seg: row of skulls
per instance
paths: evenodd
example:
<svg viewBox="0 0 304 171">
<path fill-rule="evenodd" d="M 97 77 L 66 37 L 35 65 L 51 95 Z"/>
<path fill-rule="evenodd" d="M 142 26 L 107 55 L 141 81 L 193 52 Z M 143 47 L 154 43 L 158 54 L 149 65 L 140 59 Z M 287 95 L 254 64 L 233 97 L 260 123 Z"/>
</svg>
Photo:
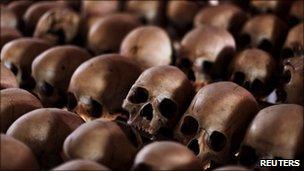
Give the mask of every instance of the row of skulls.
<svg viewBox="0 0 304 171">
<path fill-rule="evenodd" d="M 55 4 L 61 6 L 45 13 L 35 24 L 34 38 L 22 38 L 15 36 L 16 40 L 6 43 L 1 50 L 1 89 L 20 87 L 28 90 L 38 97 L 31 96 L 17 89 L 1 90 L 1 131 L 25 142 L 34 149 L 34 153 L 42 158 L 39 162 L 45 167 L 59 162 L 57 157 L 68 158 L 85 158 L 105 163 L 113 170 L 124 170 L 109 159 L 119 156 L 123 167 L 130 167 L 130 155 L 134 156 L 142 142 L 136 132 L 147 139 L 156 140 L 173 139 L 185 145 L 197 155 L 199 166 L 194 161 L 193 168 L 233 162 L 236 154 L 241 164 L 253 167 L 259 158 L 303 158 L 303 102 L 303 21 L 288 30 L 288 26 L 278 17 L 272 14 L 259 14 L 247 20 L 245 13 L 239 7 L 229 4 L 223 4 L 206 8 L 196 15 L 193 29 L 186 33 L 178 44 L 178 39 L 172 41 L 165 30 L 156 26 L 141 26 L 138 18 L 128 14 L 111 14 L 98 21 L 90 20 L 92 26 L 87 34 L 87 46 L 90 52 L 73 45 L 60 45 L 78 40 L 80 23 L 80 16 L 71 9 L 63 8 L 61 4 Z M 167 166 L 166 161 L 158 161 L 161 157 L 149 157 L 149 151 L 137 154 L 142 156 L 135 159 L 133 170 L 185 169 Z M 54 131 L 58 122 L 62 131 L 55 136 L 62 136 L 57 143 L 64 142 L 64 153 L 59 150 L 54 141 L 44 142 L 49 149 L 34 142 L 26 135 L 39 138 L 44 136 L 50 130 Z M 289 103 L 274 105 L 261 109 L 259 103 L 275 88 L 277 96 L 277 103 Z M 79 115 L 87 123 L 76 129 L 83 121 L 75 116 L 68 116 L 70 112 L 51 109 L 36 110 L 29 115 L 19 118 L 22 113 L 43 107 L 64 108 Z M 111 152 L 112 156 L 105 155 L 112 139 L 120 143 Z M 125 123 L 104 121 L 96 118 L 104 118 L 112 120 L 125 120 L 138 131 L 131 130 Z M 185 24 L 172 20 L 174 26 L 183 28 Z M 30 105 L 28 107 L 18 106 L 19 100 Z M 36 132 L 42 124 L 51 126 Z M 193 155 L 187 154 L 189 161 L 197 160 Z M 9 27 L 3 31 L 15 35 Z M 108 135 L 108 139 L 97 139 L 101 135 Z M 172 145 L 173 149 L 178 151 L 181 147 Z M 95 154 L 97 148 L 102 148 L 99 154 Z M 161 144 L 157 147 L 149 146 L 156 149 L 167 144 Z M 92 56 L 111 52 L 112 54 Z M 159 150 L 159 156 L 165 151 Z M 27 119 L 34 123 L 29 125 Z M 169 145 L 165 150 L 170 151 Z"/>
</svg>

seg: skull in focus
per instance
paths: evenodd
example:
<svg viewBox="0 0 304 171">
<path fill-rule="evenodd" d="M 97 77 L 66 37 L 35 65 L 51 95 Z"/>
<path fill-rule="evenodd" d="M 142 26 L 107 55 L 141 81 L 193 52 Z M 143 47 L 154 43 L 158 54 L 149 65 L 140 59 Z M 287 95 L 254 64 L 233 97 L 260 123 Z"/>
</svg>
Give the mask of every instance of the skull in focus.
<svg viewBox="0 0 304 171">
<path fill-rule="evenodd" d="M 89 53 L 83 49 L 76 46 L 70 45 L 66 45 L 62 46 L 57 46 L 49 49 L 42 53 L 33 61 L 32 66 L 32 75 L 36 82 L 36 86 L 34 91 L 38 96 L 45 107 L 62 107 L 66 104 L 67 100 L 67 91 L 71 77 L 74 72 L 78 66 L 91 57 Z"/>
<path fill-rule="evenodd" d="M 206 26 L 197 27 L 185 35 L 181 42 L 181 46 L 178 54 L 177 65 L 180 69 L 184 71 L 190 80 L 196 80 L 197 84 L 202 84 L 210 81 L 216 78 L 223 78 L 224 73 L 223 72 L 232 58 L 235 48 L 235 43 L 234 39 L 230 33 L 224 29 L 206 25 Z"/>
<path fill-rule="evenodd" d="M 276 68 L 276 62 L 269 53 L 262 50 L 253 48 L 254 49 L 247 49 L 243 51 L 236 55 L 232 62 L 230 66 L 230 80 L 242 86 L 248 90 L 252 93 L 257 97 L 264 96 L 268 94 L 272 91 L 274 87 L 273 82 L 274 84 L 274 72 Z"/>
<path fill-rule="evenodd" d="M 6 67 L 8 68 L 16 75 L 18 83 L 21 88 L 23 88 L 31 90 L 35 86 L 35 82 L 31 75 L 31 66 L 34 59 L 41 53 L 51 47 L 51 45 L 47 42 L 43 40 L 35 38 L 21 38 L 12 41 L 6 44 L 3 48 L 1 52 L 1 60 Z"/>
<path fill-rule="evenodd" d="M 278 97 L 277 102 L 286 103 L 293 103 L 301 105 L 304 105 L 304 95 L 303 90 L 304 74 L 304 58 L 303 56 L 301 57 L 295 57 L 284 60 L 284 64 L 283 73 L 281 79 L 281 83 L 277 89 L 276 93 Z"/>
<path fill-rule="evenodd" d="M 192 102 L 176 128 L 175 137 L 178 141 L 188 146 L 197 156 L 203 164 L 205 168 L 212 163 L 218 164 L 222 164 L 231 160 L 235 151 L 237 150 L 245 134 L 248 125 L 258 111 L 258 105 L 253 95 L 241 86 L 231 82 L 218 82 L 216 83 L 209 84 L 200 89 L 192 101 Z"/>
<path fill-rule="evenodd" d="M 153 67 L 144 71 L 133 85 L 123 103 L 123 108 L 129 112 L 129 118 L 128 123 L 140 131 L 142 136 L 152 139 L 160 139 L 164 135 L 168 137 L 172 136 L 172 131 L 179 119 L 186 109 L 190 102 L 194 94 L 194 89 L 190 82 L 182 71 L 173 66 L 156 66 L 158 67 Z"/>
<path fill-rule="evenodd" d="M 72 76 L 68 91 L 68 109 L 73 111 L 82 117 L 86 121 L 101 117 L 113 119 L 117 118 L 120 114 L 124 114 L 121 105 L 129 90 L 140 74 L 141 70 L 137 65 L 123 56 L 116 54 L 110 54 L 106 55 L 102 55 L 91 59 L 79 66 Z"/>
<path fill-rule="evenodd" d="M 238 155 L 240 164 L 244 165 L 248 167 L 254 167 L 258 165 L 259 159 L 297 159 L 304 156 L 303 155 L 303 114 L 304 107 L 299 105 L 293 104 L 279 104 L 281 105 L 276 105 L 265 108 L 258 113 L 252 122 L 247 131 L 246 135 L 242 144 Z"/>
</svg>

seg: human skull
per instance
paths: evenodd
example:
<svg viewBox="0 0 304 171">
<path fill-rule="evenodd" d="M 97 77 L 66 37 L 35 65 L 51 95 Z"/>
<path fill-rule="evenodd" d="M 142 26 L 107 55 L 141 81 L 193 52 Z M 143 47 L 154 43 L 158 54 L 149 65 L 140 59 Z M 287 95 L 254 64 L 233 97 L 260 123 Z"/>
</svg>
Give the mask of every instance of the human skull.
<svg viewBox="0 0 304 171">
<path fill-rule="evenodd" d="M 10 89 L 1 90 L 1 103 L 0 114 L 1 132 L 5 133 L 11 124 L 20 117 L 30 111 L 43 107 L 40 101 L 33 95 L 25 90 L 16 88 L 8 88 Z"/>
<path fill-rule="evenodd" d="M 35 85 L 34 79 L 31 76 L 31 66 L 34 59 L 41 53 L 51 47 L 51 45 L 47 42 L 43 40 L 34 38 L 19 38 L 8 43 L 4 46 L 1 52 L 1 60 L 5 66 L 11 70 L 16 76 L 18 81 L 19 86 L 26 89 L 31 90 Z"/>
<path fill-rule="evenodd" d="M 38 96 L 45 107 L 63 107 L 67 101 L 66 97 L 69 84 L 72 75 L 79 65 L 90 58 L 91 56 L 88 52 L 83 49 L 76 46 L 70 45 L 65 45 L 61 46 L 57 46 L 49 49 L 42 53 L 33 61 L 32 66 L 32 75 L 36 82 L 36 86 L 34 91 Z"/>
<path fill-rule="evenodd" d="M 162 170 L 194 170 L 198 171 L 202 169 L 199 161 L 193 153 L 187 147 L 175 142 L 167 141 L 163 141 L 159 142 L 154 142 L 143 147 L 137 154 L 132 167 L 131 171 L 141 171 Z"/>
<path fill-rule="evenodd" d="M 7 68 L 1 63 L 1 75 L 0 80 L 1 78 L 0 86 L 0 90 L 8 88 L 15 88 L 19 87 L 17 80 L 14 74 Z"/>
<path fill-rule="evenodd" d="M 178 54 L 177 65 L 180 68 L 188 75 L 189 79 L 194 80 L 199 84 L 206 82 L 208 82 L 213 78 L 223 77 L 223 72 L 232 58 L 234 51 L 236 47 L 234 39 L 230 33 L 224 29 L 206 25 L 194 29 L 186 34 L 181 42 L 180 50 Z"/>
<path fill-rule="evenodd" d="M 122 56 L 117 54 L 110 54 L 106 55 L 102 55 L 91 59 L 80 65 L 74 73 L 71 79 L 68 91 L 69 92 L 68 99 L 68 109 L 74 111 L 87 121 L 90 120 L 101 117 L 106 118 L 115 118 L 122 110 L 121 105 L 129 90 L 141 72 L 140 68 L 136 64 Z"/>
<path fill-rule="evenodd" d="M 236 84 L 231 82 L 219 82 L 215 83 L 209 84 L 200 89 L 192 101 L 192 102 L 176 128 L 175 137 L 178 141 L 188 146 L 197 156 L 203 164 L 205 168 L 211 163 L 222 164 L 229 161 L 233 156 L 233 152 L 237 150 L 240 143 L 250 122 L 258 111 L 258 105 L 254 97 L 247 90 Z"/>
<path fill-rule="evenodd" d="M 304 58 L 303 56 L 301 57 L 295 57 L 287 59 L 284 61 L 284 65 L 281 84 L 278 86 L 277 93 L 278 97 L 277 102 L 286 103 L 293 103 L 301 105 L 304 105 L 304 95 L 303 90 L 304 74 Z"/>
<path fill-rule="evenodd" d="M 54 44 L 65 44 L 70 43 L 74 41 L 78 33 L 80 25 L 80 16 L 75 12 L 67 8 L 56 8 L 50 10 L 44 14 L 43 14 L 39 20 L 35 29 L 34 36 L 35 37 L 41 38 L 46 40 Z"/>
<path fill-rule="evenodd" d="M 165 135 L 170 137 L 174 127 L 190 102 L 194 94 L 194 89 L 190 82 L 182 71 L 173 66 L 156 66 L 158 67 L 153 67 L 144 71 L 133 85 L 125 99 L 122 107 L 129 112 L 129 118 L 128 123 L 139 130 L 143 136 L 151 139 L 162 138 L 161 136 Z"/>
<path fill-rule="evenodd" d="M 167 34 L 162 28 L 154 26 L 143 26 L 135 29 L 130 32 L 124 39 L 121 44 L 120 50 L 120 54 L 136 62 L 144 69 L 155 66 L 164 65 L 168 65 L 172 63 L 172 47 L 170 39 Z"/>
<path fill-rule="evenodd" d="M 264 96 L 268 94 L 273 90 L 274 86 L 273 84 L 274 80 L 274 72 L 276 68 L 276 62 L 271 55 L 266 52 L 262 50 L 253 48 L 254 49 L 247 49 L 237 54 L 231 63 L 230 68 L 230 80 L 242 86 L 248 90 L 256 96 L 256 97 L 260 96 Z"/>
<path fill-rule="evenodd" d="M 89 160 L 79 159 L 74 159 L 76 160 L 71 160 L 64 163 L 60 165 L 55 168 L 52 169 L 52 171 L 72 170 L 75 171 L 92 170 L 109 171 L 111 170 L 105 166 L 93 161 Z"/>
<path fill-rule="evenodd" d="M 1 27 L 0 30 L 1 28 L 0 37 L 0 50 L 2 50 L 3 46 L 7 43 L 15 39 L 17 39 L 21 37 L 22 37 L 22 35 L 17 29 L 5 27 Z"/>
<path fill-rule="evenodd" d="M 258 163 L 258 159 L 295 159 L 303 156 L 303 115 L 303 106 L 292 104 L 282 104 L 268 107 L 260 111 L 256 116 L 252 122 L 248 129 L 245 137 L 240 149 L 238 157 L 241 164 L 250 167 L 255 167 Z"/>
<path fill-rule="evenodd" d="M 80 158 L 83 159 L 92 160 L 105 165 L 109 167 L 114 170 L 128 170 L 131 166 L 134 158 L 138 150 L 141 146 L 141 140 L 139 134 L 133 129 L 128 125 L 122 122 L 118 121 L 115 122 L 104 119 L 96 119 L 96 120 L 88 122 L 82 125 L 67 137 L 64 143 L 63 151 L 64 155 L 67 160 Z"/>
<path fill-rule="evenodd" d="M 230 31 L 231 33 L 236 34 L 236 33 L 244 23 L 247 18 L 246 14 L 242 9 L 235 5 L 231 4 L 219 4 L 221 5 L 207 7 L 202 9 L 195 17 L 194 20 L 194 25 L 197 27 L 207 25 L 211 25 L 216 27 L 223 28 Z"/>
<path fill-rule="evenodd" d="M 119 48 L 122 41 L 127 34 L 136 27 L 140 25 L 140 22 L 133 16 L 129 14 L 123 13 L 119 13 L 121 14 L 114 14 L 106 16 L 102 18 L 91 26 L 91 27 L 88 34 L 88 46 L 92 52 L 93 51 L 95 54 L 110 53 L 114 53 L 119 51 Z"/>
<path fill-rule="evenodd" d="M 283 48 L 281 55 L 282 58 L 287 58 L 297 56 L 304 56 L 304 32 L 303 34 L 304 27 L 304 23 L 301 23 L 291 28 L 288 34 L 285 42 Z"/>
<path fill-rule="evenodd" d="M 252 47 L 258 48 L 273 54 L 279 50 L 284 40 L 285 33 L 287 28 L 285 24 L 281 19 L 276 16 L 272 14 L 262 14 L 253 17 L 245 23 L 244 27 L 242 29 L 241 33 L 239 37 L 238 44 L 239 48 L 243 48 Z"/>
</svg>

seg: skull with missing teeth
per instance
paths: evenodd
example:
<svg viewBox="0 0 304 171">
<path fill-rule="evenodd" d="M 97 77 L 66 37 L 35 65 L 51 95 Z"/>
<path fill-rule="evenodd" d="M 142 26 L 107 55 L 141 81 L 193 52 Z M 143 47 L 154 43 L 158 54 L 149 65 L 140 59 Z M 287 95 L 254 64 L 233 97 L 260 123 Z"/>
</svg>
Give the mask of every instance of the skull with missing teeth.
<svg viewBox="0 0 304 171">
<path fill-rule="evenodd" d="M 194 89 L 184 73 L 177 68 L 172 66 L 160 66 L 156 67 L 153 67 L 143 72 L 132 87 L 123 103 L 123 108 L 127 110 L 130 115 L 128 123 L 141 131 L 142 135 L 151 138 L 159 138 L 155 136 L 166 134 L 170 136 L 171 131 L 193 97 Z"/>
<path fill-rule="evenodd" d="M 176 128 L 175 138 L 182 143 L 187 145 L 198 157 L 206 168 L 212 161 L 216 163 L 223 163 L 229 161 L 232 157 L 233 151 L 236 151 L 244 135 L 247 126 L 257 112 L 257 103 L 254 97 L 245 89 L 231 82 L 219 82 L 207 85 L 201 88 L 193 100 L 187 111 Z"/>
</svg>

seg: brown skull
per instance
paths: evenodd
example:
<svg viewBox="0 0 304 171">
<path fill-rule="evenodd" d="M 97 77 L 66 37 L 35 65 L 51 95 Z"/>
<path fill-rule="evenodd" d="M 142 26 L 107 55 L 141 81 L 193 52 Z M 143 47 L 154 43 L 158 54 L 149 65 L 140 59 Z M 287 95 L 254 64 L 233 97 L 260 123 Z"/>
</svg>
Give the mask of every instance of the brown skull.
<svg viewBox="0 0 304 171">
<path fill-rule="evenodd" d="M 19 21 L 19 25 L 21 21 L 22 23 L 23 21 L 22 22 L 22 18 L 29 6 L 30 6 L 34 3 L 31 1 L 11 1 L 7 6 L 7 8 L 11 10 L 16 16 Z M 19 27 L 20 29 L 20 26 Z"/>
<path fill-rule="evenodd" d="M 105 166 L 102 165 L 90 160 L 79 159 L 75 159 L 75 160 L 68 161 L 63 164 L 60 165 L 55 168 L 52 169 L 52 171 L 72 170 L 75 171 L 92 170 L 109 171 L 111 170 Z"/>
<path fill-rule="evenodd" d="M 2 49 L 5 44 L 15 39 L 22 37 L 22 34 L 16 29 L 5 27 L 1 27 L 0 30 L 1 28 L 0 37 L 0 50 Z"/>
<path fill-rule="evenodd" d="M 289 13 L 290 17 L 289 21 L 291 25 L 296 24 L 300 22 L 303 22 L 304 20 L 304 10 L 303 5 L 304 7 L 304 2 L 301 0 L 296 0 L 292 2 L 292 5 Z"/>
<path fill-rule="evenodd" d="M 57 8 L 55 9 L 49 10 L 49 11 L 42 15 L 37 24 L 36 29 L 35 27 L 34 37 L 36 37 L 44 39 L 52 43 L 57 44 L 62 44 L 71 43 L 76 37 L 78 33 L 80 25 L 80 17 L 78 14 L 71 10 L 67 8 Z"/>
<path fill-rule="evenodd" d="M 17 80 L 14 74 L 7 68 L 2 64 L 1 65 L 1 73 L 0 80 L 1 78 L 0 86 L 0 90 L 8 88 L 15 88 L 19 87 Z"/>
<path fill-rule="evenodd" d="M 3 48 L 1 52 L 1 60 L 7 68 L 8 68 L 16 75 L 18 82 L 18 83 L 21 88 L 25 88 L 30 90 L 35 86 L 35 82 L 31 76 L 31 66 L 34 59 L 41 53 L 51 47 L 51 45 L 47 42 L 40 39 L 32 38 L 21 38 L 12 41 L 6 44 Z"/>
<path fill-rule="evenodd" d="M 135 29 L 128 34 L 124 39 L 121 45 L 120 49 L 120 53 L 130 59 L 136 62 L 144 69 L 155 66 L 163 65 L 167 65 L 172 63 L 172 48 L 170 39 L 165 31 L 159 27 L 153 26 L 143 26 Z"/>
<path fill-rule="evenodd" d="M 134 158 L 138 149 L 141 145 L 141 140 L 139 135 L 130 127 L 124 123 L 118 121 L 114 122 L 104 119 L 96 119 L 96 120 L 88 122 L 84 124 L 77 129 L 67 137 L 64 143 L 64 156 L 69 160 L 78 158 L 96 161 L 109 167 L 114 170 L 128 170 L 131 166 Z"/>
<path fill-rule="evenodd" d="M 304 95 L 303 90 L 304 74 L 304 57 L 294 57 L 292 58 L 286 59 L 284 62 L 284 67 L 282 77 L 282 81 L 281 85 L 279 85 L 277 92 L 278 98 L 278 102 L 287 103 L 294 103 L 302 105 L 304 105 Z"/>
<path fill-rule="evenodd" d="M 246 13 L 240 9 L 240 8 L 235 5 L 231 4 L 219 4 L 221 5 L 207 7 L 202 9 L 195 17 L 194 21 L 194 25 L 197 27 L 199 26 L 210 25 L 221 28 L 223 28 L 232 32 L 233 34 L 240 30 L 240 28 L 244 23 L 247 18 Z"/>
<path fill-rule="evenodd" d="M 105 53 L 114 52 L 118 53 L 120 45 L 123 39 L 131 30 L 140 25 L 139 21 L 133 16 L 129 14 L 119 13 L 121 14 L 114 14 L 106 16 L 102 18 L 95 23 L 94 23 L 90 29 L 88 36 L 88 43 L 89 49 L 95 53 L 96 54 L 100 54 Z"/>
<path fill-rule="evenodd" d="M 10 89 L 1 90 L 1 106 L 0 113 L 1 119 L 0 117 L 1 125 L 1 132 L 5 133 L 6 131 L 13 122 L 26 113 L 39 108 L 42 108 L 42 105 L 40 101 L 34 96 L 25 90 L 16 88 L 8 88 Z"/>
<path fill-rule="evenodd" d="M 186 145 L 196 154 L 205 167 L 212 162 L 217 163 L 224 163 L 229 161 L 232 157 L 234 151 L 236 151 L 244 135 L 248 125 L 258 110 L 258 106 L 254 97 L 245 89 L 231 82 L 217 82 L 205 86 L 199 90 L 188 109 L 182 118 L 176 129 L 175 136 L 176 139 Z"/>
<path fill-rule="evenodd" d="M 285 41 L 282 52 L 281 57 L 286 58 L 297 56 L 301 56 L 300 55 L 304 56 L 304 32 L 303 34 L 304 27 L 304 23 L 300 23 L 292 28 L 290 30 Z"/>
<path fill-rule="evenodd" d="M 126 2 L 126 8 L 125 6 L 127 12 L 132 14 L 136 16 L 141 19 L 143 23 L 154 24 L 160 24 L 163 22 L 165 13 L 164 14 L 166 7 L 165 9 L 165 4 L 166 2 L 161 0 L 149 1 L 145 1 L 131 0 Z"/>
<path fill-rule="evenodd" d="M 243 51 L 236 55 L 232 62 L 230 66 L 230 80 L 242 86 L 251 92 L 256 96 L 261 96 L 269 94 L 273 87 L 274 78 L 273 77 L 276 65 L 275 61 L 270 54 L 262 50 L 253 48 L 254 49 L 247 49 Z"/>
<path fill-rule="evenodd" d="M 79 116 L 73 113 L 64 110 L 53 108 L 43 108 L 34 110 L 22 116 L 15 121 L 10 127 L 7 132 L 7 134 L 21 141 L 31 148 L 35 155 L 41 167 L 45 169 L 48 169 L 57 165 L 61 163 L 62 159 L 60 155 L 62 151 L 63 143 L 66 137 L 70 134 L 79 126 L 84 122 Z"/>
<path fill-rule="evenodd" d="M 133 166 L 131 170 L 134 171 L 138 171 L 159 170 L 197 170 L 197 171 L 201 170 L 200 163 L 194 154 L 186 147 L 180 144 L 175 142 L 165 141 L 155 142 L 148 145 L 141 149 L 136 156 Z"/>
<path fill-rule="evenodd" d="M 286 30 L 286 26 L 281 19 L 272 14 L 262 14 L 260 15 L 254 16 L 254 17 L 247 21 L 242 29 L 239 39 L 239 40 L 238 44 L 239 48 L 253 47 L 261 49 L 268 52 L 272 54 L 279 50 L 283 42 L 282 42 L 285 35 Z"/>
<path fill-rule="evenodd" d="M 18 21 L 17 17 L 14 13 L 14 12 L 7 8 L 8 7 L 0 6 L 0 10 L 1 14 L 0 15 L 1 27 L 7 27 L 16 29 L 18 26 Z"/>
<path fill-rule="evenodd" d="M 130 115 L 128 123 L 139 130 L 143 136 L 154 139 L 164 135 L 170 138 L 172 130 L 192 99 L 194 93 L 194 89 L 190 82 L 182 71 L 175 67 L 171 66 L 160 66 L 156 67 L 153 67 L 144 71 L 131 88 L 123 104 L 123 108 L 128 111 Z"/>
<path fill-rule="evenodd" d="M 82 64 L 73 74 L 69 87 L 68 108 L 74 111 L 87 121 L 90 120 L 101 117 L 106 118 L 112 118 L 117 116 L 116 114 L 122 111 L 121 105 L 129 90 L 141 72 L 141 71 L 137 65 L 126 59 L 122 56 L 117 54 L 111 54 L 107 55 L 102 55 L 91 59 Z"/>
<path fill-rule="evenodd" d="M 224 68 L 226 68 L 232 57 L 235 49 L 235 43 L 234 39 L 231 34 L 227 31 L 223 29 L 211 26 L 205 26 L 197 27 L 185 35 L 181 43 L 179 54 L 178 53 L 179 58 L 177 64 L 183 71 L 187 73 L 189 79 L 194 80 L 199 84 L 210 81 L 211 78 L 215 78 L 222 77 Z"/>
<path fill-rule="evenodd" d="M 33 4 L 28 8 L 24 14 L 23 19 L 25 26 L 25 30 L 28 34 L 32 35 L 31 34 L 34 30 L 39 20 L 44 13 L 51 9 L 63 7 L 63 5 L 54 1 L 41 1 Z"/>
<path fill-rule="evenodd" d="M 250 125 L 240 149 L 239 156 L 239 162 L 243 165 L 253 167 L 257 164 L 259 159 L 294 159 L 303 156 L 303 115 L 303 106 L 292 104 L 282 104 L 268 107 L 260 111 L 256 116 Z"/>
<path fill-rule="evenodd" d="M 67 98 L 66 100 L 68 86 L 72 75 L 79 65 L 90 58 L 90 54 L 83 49 L 76 46 L 70 45 L 64 45 L 51 48 L 42 53 L 33 61 L 32 66 L 32 75 L 36 82 L 35 92 L 41 100 L 44 106 L 53 107 L 62 107 L 66 104 Z"/>
<path fill-rule="evenodd" d="M 181 0 L 179 1 L 169 1 L 168 4 L 167 15 L 168 19 L 173 26 L 183 30 L 183 29 L 191 27 L 192 25 L 193 20 L 198 11 L 199 11 L 200 7 L 197 3 L 192 1 Z"/>
<path fill-rule="evenodd" d="M 111 1 L 83 1 L 81 5 L 81 11 L 85 18 L 95 17 L 99 17 L 107 15 L 111 13 L 117 12 L 119 3 L 117 0 L 113 0 Z"/>
<path fill-rule="evenodd" d="M 39 166 L 37 161 L 33 153 L 30 148 L 20 141 L 14 138 L 4 134 L 1 134 L 1 139 L 0 137 L 1 143 L 1 152 L 0 150 L 1 158 L 1 164 L 0 169 L 3 170 L 39 170 Z"/>
</svg>

